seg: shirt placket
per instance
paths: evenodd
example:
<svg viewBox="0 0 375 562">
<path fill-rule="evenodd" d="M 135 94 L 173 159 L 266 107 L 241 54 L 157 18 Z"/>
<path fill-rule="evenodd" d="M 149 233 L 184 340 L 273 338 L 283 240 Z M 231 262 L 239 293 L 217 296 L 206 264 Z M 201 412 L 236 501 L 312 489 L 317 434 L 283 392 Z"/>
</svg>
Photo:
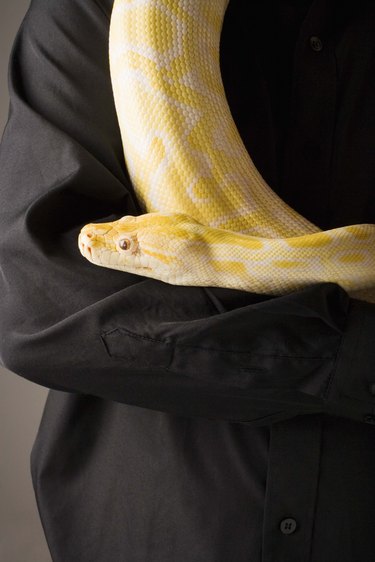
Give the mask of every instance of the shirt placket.
<svg viewBox="0 0 375 562">
<path fill-rule="evenodd" d="M 284 157 L 280 181 L 280 195 L 292 207 L 321 228 L 328 228 L 330 211 L 327 203 L 332 175 L 331 170 L 336 101 L 336 63 L 330 29 L 332 3 L 327 0 L 316 0 L 311 6 L 301 26 L 295 47 L 289 115 L 290 120 L 286 131 Z M 266 488 L 263 531 L 262 562 L 309 562 L 319 475 L 323 417 L 317 414 L 300 416 L 271 425 L 270 449 Z"/>
<path fill-rule="evenodd" d="M 334 38 L 332 32 L 332 19 L 333 3 L 328 0 L 316 0 L 311 6 L 301 26 L 295 48 L 289 114 L 290 119 L 286 134 L 284 156 L 280 181 L 282 198 L 301 214 L 321 228 L 326 229 L 330 228 L 329 219 L 331 212 L 329 205 L 332 176 L 332 157 L 334 137 L 336 101 L 337 65 L 334 50 Z"/>
<path fill-rule="evenodd" d="M 308 562 L 310 555 L 319 473 L 322 427 L 322 418 L 320 414 L 303 415 L 271 425 L 269 462 L 267 477 L 263 531 L 262 562 Z"/>
</svg>

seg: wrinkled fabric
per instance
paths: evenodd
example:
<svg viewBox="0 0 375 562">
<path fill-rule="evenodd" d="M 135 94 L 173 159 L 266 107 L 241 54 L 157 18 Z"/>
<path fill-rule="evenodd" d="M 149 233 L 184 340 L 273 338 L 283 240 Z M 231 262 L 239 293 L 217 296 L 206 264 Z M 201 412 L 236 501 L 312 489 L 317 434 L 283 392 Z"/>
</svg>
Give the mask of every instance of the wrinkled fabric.
<svg viewBox="0 0 375 562">
<path fill-rule="evenodd" d="M 126 168 L 109 76 L 108 33 L 113 0 L 32 0 L 16 35 L 9 61 L 9 116 L 0 144 L 0 362 L 16 374 L 50 389 L 31 455 L 31 472 L 38 508 L 53 562 L 331 562 L 373 562 L 375 554 L 375 345 L 375 305 L 352 298 L 336 283 L 321 283 L 278 297 L 221 288 L 174 286 L 148 278 L 92 265 L 80 255 L 76 240 L 81 227 L 88 222 L 108 222 L 140 211 Z M 358 223 L 375 223 L 374 105 L 375 95 L 375 5 L 369 0 L 312 0 L 231 0 L 224 20 L 220 49 L 220 64 L 228 103 L 244 144 L 266 181 L 292 207 L 323 229 Z M 285 519 L 294 519 L 296 530 L 285 533 Z M 322 41 L 321 51 L 312 49 L 311 36 Z"/>
</svg>

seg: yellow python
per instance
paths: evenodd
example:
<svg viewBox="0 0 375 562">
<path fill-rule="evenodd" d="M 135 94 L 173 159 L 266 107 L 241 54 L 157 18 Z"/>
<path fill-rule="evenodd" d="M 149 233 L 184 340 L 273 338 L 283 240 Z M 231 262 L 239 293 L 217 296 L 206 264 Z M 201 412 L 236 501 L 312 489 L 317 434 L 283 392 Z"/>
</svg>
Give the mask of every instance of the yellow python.
<svg viewBox="0 0 375 562">
<path fill-rule="evenodd" d="M 219 52 L 221 31 L 228 0 L 114 0 L 109 35 L 109 57 L 112 86 L 127 168 L 138 200 L 145 214 L 138 216 L 126 216 L 110 223 L 86 224 L 79 234 L 78 245 L 82 255 L 96 265 L 126 271 L 178 285 L 217 286 L 278 295 L 321 281 L 337 282 L 354 297 L 375 303 L 375 224 L 350 225 L 323 231 L 292 209 L 275 194 L 257 170 L 241 139 L 230 112 L 221 78 Z"/>
</svg>

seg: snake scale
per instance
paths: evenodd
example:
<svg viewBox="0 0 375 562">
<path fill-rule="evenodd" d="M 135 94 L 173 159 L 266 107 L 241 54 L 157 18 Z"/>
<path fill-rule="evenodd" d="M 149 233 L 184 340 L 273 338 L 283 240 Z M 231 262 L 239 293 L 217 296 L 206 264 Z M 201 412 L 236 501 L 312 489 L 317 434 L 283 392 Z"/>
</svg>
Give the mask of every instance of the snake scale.
<svg viewBox="0 0 375 562">
<path fill-rule="evenodd" d="M 279 295 L 319 282 L 336 282 L 352 296 L 375 303 L 375 224 L 354 224 L 323 231 L 286 204 L 265 181 L 255 166 L 242 141 L 229 109 L 221 76 L 219 54 L 221 30 L 229 0 L 114 0 L 109 31 L 109 59 L 112 88 L 127 168 L 137 197 L 144 214 L 137 216 L 127 215 L 113 222 L 86 224 L 79 233 L 78 246 L 83 256 L 95 265 L 121 270 L 179 285 L 216 286 Z"/>
</svg>

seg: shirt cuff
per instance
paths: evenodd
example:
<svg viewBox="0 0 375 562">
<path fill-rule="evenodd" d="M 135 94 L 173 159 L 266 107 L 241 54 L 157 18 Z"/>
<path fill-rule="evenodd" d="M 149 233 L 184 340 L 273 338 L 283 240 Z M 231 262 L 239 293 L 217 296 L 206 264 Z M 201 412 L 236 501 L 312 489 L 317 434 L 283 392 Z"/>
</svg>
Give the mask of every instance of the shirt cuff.
<svg viewBox="0 0 375 562">
<path fill-rule="evenodd" d="M 348 417 L 354 420 L 375 425 L 375 304 L 355 299 L 350 299 L 350 305 L 347 320 L 347 326 L 339 348 L 334 369 L 326 396 L 327 414 Z"/>
</svg>

